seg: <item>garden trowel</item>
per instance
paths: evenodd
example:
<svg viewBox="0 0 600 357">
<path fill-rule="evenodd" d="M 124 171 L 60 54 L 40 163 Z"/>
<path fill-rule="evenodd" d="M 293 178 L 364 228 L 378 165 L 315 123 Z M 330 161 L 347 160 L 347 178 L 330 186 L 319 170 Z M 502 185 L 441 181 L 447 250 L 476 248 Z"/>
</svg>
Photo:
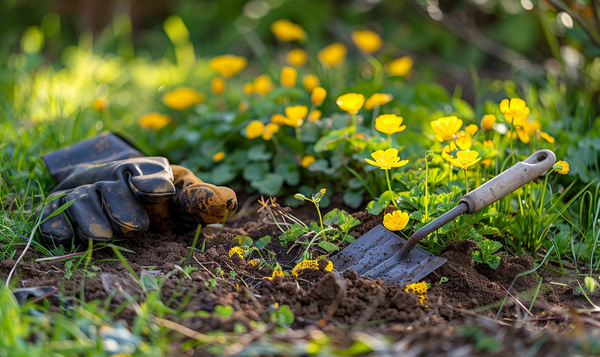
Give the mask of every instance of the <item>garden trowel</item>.
<svg viewBox="0 0 600 357">
<path fill-rule="evenodd" d="M 423 278 L 446 262 L 446 259 L 431 254 L 416 246 L 419 241 L 431 233 L 453 220 L 460 215 L 466 213 L 472 214 L 495 202 L 535 179 L 543 175 L 550 170 L 556 161 L 555 154 L 549 150 L 541 150 L 536 152 L 523 161 L 516 164 L 504 172 L 462 197 L 457 206 L 417 231 L 407 241 L 380 225 L 356 240 L 331 259 L 337 271 L 354 270 L 361 276 L 369 276 L 373 278 L 380 278 L 388 283 L 403 286 L 413 283 Z"/>
</svg>

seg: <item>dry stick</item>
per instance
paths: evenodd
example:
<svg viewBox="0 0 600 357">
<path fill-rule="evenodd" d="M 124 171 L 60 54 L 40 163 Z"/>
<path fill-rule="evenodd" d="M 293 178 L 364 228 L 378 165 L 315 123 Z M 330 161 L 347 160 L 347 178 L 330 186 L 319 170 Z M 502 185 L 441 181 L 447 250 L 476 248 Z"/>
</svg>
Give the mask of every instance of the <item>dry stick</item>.
<svg viewBox="0 0 600 357">
<path fill-rule="evenodd" d="M 533 315 L 518 299 L 505 288 L 502 284 L 498 283 L 499 286 L 511 297 L 515 300 L 517 304 L 523 308 L 528 314 L 529 316 L 533 317 Z"/>
<path fill-rule="evenodd" d="M 169 329 L 173 330 L 187 337 L 206 343 L 213 343 L 218 340 L 215 338 L 195 331 L 189 328 L 169 320 L 158 317 L 153 315 L 149 315 L 150 321 L 154 323 L 159 326 L 165 327 Z"/>
<path fill-rule="evenodd" d="M 41 221 L 42 216 L 41 214 L 39 219 L 37 223 L 32 230 L 32 231 L 26 246 L 22 253 L 19 257 L 17 261 L 16 261 L 7 278 L 6 282 L 6 286 L 8 289 L 10 281 L 15 271 L 17 266 L 24 256 L 28 250 L 33 240 L 33 237 Z"/>
<path fill-rule="evenodd" d="M 56 287 L 55 289 L 31 301 L 31 303 L 35 303 L 34 304 L 44 300 L 45 299 L 53 295 L 59 291 L 58 287 L 57 289 Z"/>
</svg>

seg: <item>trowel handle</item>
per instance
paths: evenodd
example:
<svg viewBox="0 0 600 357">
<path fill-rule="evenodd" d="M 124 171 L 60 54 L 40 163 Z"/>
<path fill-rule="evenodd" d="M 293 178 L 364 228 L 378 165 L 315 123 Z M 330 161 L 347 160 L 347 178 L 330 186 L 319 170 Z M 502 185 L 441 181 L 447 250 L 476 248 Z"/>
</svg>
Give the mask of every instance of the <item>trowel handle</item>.
<svg viewBox="0 0 600 357">
<path fill-rule="evenodd" d="M 460 203 L 465 203 L 468 207 L 467 213 L 472 214 L 495 202 L 535 179 L 543 175 L 552 168 L 556 161 L 556 155 L 550 150 L 545 149 L 535 152 L 525 160 L 514 165 L 502 173 L 461 198 Z"/>
</svg>

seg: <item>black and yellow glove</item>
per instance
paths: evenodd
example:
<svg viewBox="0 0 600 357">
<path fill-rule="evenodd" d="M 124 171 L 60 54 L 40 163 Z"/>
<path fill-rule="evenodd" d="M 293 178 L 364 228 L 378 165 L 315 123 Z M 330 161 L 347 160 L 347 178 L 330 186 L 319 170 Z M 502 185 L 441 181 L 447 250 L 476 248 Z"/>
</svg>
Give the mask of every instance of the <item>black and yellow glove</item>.
<svg viewBox="0 0 600 357">
<path fill-rule="evenodd" d="M 60 182 L 51 195 L 66 194 L 48 203 L 42 213 L 44 218 L 49 216 L 66 202 L 74 201 L 64 212 L 45 221 L 41 226 L 42 236 L 56 244 L 69 244 L 75 239 L 105 242 L 117 237 L 131 237 L 140 235 L 150 229 L 165 230 L 190 230 L 198 225 L 222 222 L 225 215 L 231 216 L 237 208 L 236 195 L 231 189 L 204 183 L 189 170 L 181 166 L 173 165 L 164 157 L 135 157 L 143 155 L 119 137 L 111 133 L 61 150 L 44 157 L 49 170 Z"/>
</svg>

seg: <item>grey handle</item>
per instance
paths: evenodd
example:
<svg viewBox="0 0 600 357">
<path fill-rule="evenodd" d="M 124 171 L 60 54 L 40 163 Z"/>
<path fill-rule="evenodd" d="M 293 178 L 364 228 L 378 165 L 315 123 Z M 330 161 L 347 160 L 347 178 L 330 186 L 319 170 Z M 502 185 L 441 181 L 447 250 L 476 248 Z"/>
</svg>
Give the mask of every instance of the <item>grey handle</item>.
<svg viewBox="0 0 600 357">
<path fill-rule="evenodd" d="M 467 203 L 468 209 L 467 213 L 472 214 L 495 202 L 531 181 L 541 176 L 551 169 L 556 161 L 556 155 L 550 150 L 545 149 L 535 152 L 525 160 L 514 165 L 507 170 L 461 198 L 460 203 Z"/>
</svg>

